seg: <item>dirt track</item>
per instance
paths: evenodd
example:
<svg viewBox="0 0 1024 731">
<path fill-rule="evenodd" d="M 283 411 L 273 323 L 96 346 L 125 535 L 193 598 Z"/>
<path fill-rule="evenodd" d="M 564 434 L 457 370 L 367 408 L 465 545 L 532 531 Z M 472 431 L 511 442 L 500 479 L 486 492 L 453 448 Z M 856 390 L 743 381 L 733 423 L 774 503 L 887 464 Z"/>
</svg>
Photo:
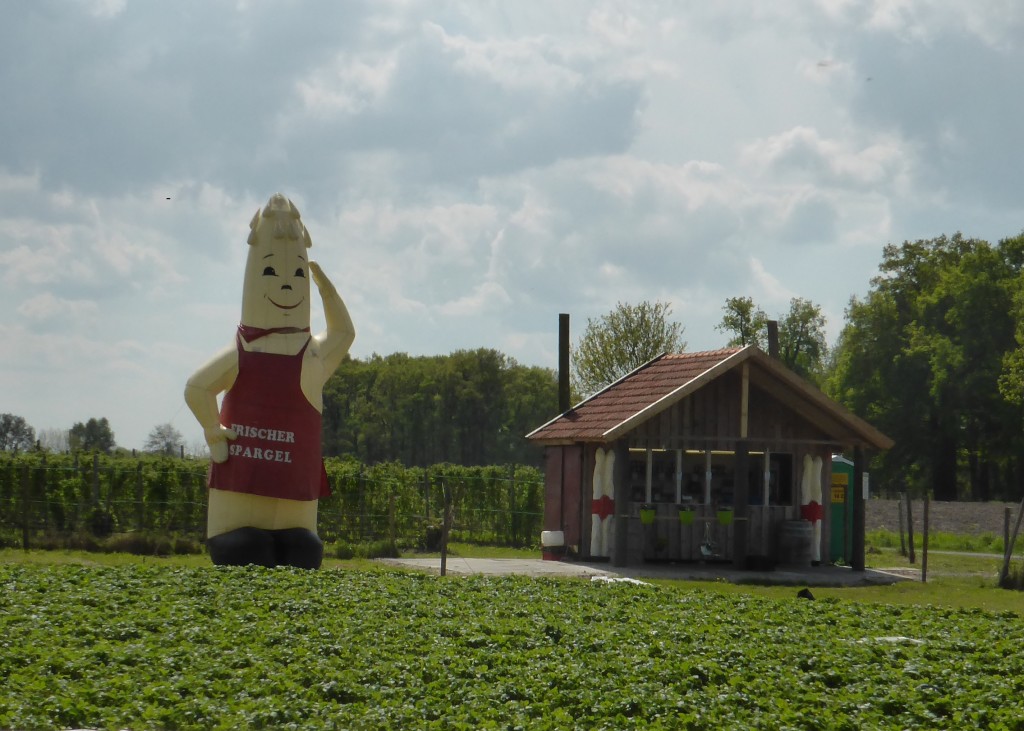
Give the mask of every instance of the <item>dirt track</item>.
<svg viewBox="0 0 1024 731">
<path fill-rule="evenodd" d="M 967 535 L 990 533 L 999 536 L 1003 536 L 1005 508 L 1010 508 L 1011 531 L 1017 516 L 1018 503 L 932 502 L 929 511 L 930 532 L 943 532 Z M 871 499 L 866 502 L 866 527 L 868 531 L 882 529 L 899 532 L 898 500 Z M 915 532 L 923 530 L 923 501 L 915 500 L 912 504 Z"/>
</svg>

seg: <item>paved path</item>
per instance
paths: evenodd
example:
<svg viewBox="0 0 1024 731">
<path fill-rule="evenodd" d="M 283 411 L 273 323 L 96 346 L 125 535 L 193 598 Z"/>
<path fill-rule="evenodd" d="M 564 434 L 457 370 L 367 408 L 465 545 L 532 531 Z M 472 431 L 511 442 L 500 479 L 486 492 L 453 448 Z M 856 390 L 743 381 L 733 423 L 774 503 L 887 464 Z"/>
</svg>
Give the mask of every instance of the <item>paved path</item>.
<svg viewBox="0 0 1024 731">
<path fill-rule="evenodd" d="M 726 565 L 700 564 L 659 564 L 629 567 L 613 567 L 608 564 L 597 564 L 566 561 L 548 561 L 537 559 L 491 559 L 448 557 L 446 567 L 447 573 L 453 575 L 511 575 L 578 577 L 628 578 L 637 579 L 652 578 L 768 584 L 811 586 L 863 586 L 891 584 L 907 579 L 893 573 L 871 569 L 859 573 L 844 567 L 829 566 L 809 567 L 805 569 L 778 569 L 774 571 L 741 571 Z M 436 573 L 440 572 L 440 558 L 402 558 L 398 559 L 378 559 L 381 563 Z"/>
</svg>

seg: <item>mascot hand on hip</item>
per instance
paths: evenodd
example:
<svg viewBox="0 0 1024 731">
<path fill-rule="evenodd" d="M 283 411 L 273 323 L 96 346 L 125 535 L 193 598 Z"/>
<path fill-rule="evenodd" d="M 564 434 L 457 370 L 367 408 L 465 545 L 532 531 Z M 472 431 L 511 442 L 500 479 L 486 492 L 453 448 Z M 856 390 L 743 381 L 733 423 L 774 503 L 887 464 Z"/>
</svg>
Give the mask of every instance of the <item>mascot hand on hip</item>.
<svg viewBox="0 0 1024 731">
<path fill-rule="evenodd" d="M 316 532 L 318 498 L 330 495 L 321 454 L 322 387 L 342 361 L 355 337 L 354 327 L 342 299 L 318 265 L 306 256 L 312 241 L 293 203 L 278 193 L 252 218 L 243 290 L 241 321 L 233 344 L 209 360 L 187 382 L 184 399 L 203 428 L 211 455 L 207 543 L 213 562 L 218 565 L 287 565 L 318 569 L 323 559 L 323 545 Z M 310 278 L 318 286 L 327 325 L 325 333 L 310 336 Z M 218 411 L 217 395 L 225 393 Z"/>
</svg>

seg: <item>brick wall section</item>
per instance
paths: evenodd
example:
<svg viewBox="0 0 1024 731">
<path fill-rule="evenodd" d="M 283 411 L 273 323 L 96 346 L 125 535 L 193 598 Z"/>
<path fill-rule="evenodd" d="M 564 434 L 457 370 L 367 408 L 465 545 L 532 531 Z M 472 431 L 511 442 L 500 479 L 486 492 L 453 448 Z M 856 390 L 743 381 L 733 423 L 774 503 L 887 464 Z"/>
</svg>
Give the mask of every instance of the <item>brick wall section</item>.
<svg viewBox="0 0 1024 731">
<path fill-rule="evenodd" d="M 970 535 L 989 533 L 1002 537 L 1004 528 L 1004 509 L 1010 507 L 1011 532 L 1020 503 L 937 502 L 932 500 L 929 510 L 929 532 L 941 532 Z M 883 529 L 899 533 L 899 512 L 897 500 L 871 499 L 866 502 L 866 531 Z M 912 506 L 915 534 L 923 530 L 923 501 L 914 499 Z"/>
</svg>

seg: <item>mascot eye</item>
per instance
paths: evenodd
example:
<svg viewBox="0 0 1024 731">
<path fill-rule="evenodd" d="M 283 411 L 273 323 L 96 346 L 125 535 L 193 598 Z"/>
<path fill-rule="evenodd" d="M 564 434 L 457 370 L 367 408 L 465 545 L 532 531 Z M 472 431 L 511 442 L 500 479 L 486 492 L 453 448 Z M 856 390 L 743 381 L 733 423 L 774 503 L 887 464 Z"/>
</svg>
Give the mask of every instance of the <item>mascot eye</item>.
<svg viewBox="0 0 1024 731">
<path fill-rule="evenodd" d="M 302 268 L 298 268 L 295 272 L 295 277 L 305 278 L 305 273 L 303 269 Z"/>
<path fill-rule="evenodd" d="M 274 268 L 268 265 L 263 271 L 263 276 L 277 276 Z"/>
</svg>

